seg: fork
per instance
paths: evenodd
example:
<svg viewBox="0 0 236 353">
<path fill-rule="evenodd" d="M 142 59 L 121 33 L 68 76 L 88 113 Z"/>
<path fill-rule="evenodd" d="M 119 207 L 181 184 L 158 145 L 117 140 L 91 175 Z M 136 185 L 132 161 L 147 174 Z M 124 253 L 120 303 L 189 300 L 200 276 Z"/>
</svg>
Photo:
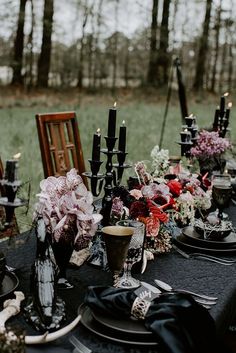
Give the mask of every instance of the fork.
<svg viewBox="0 0 236 353">
<path fill-rule="evenodd" d="M 173 249 L 175 250 L 184 257 L 188 259 L 191 258 L 200 258 L 209 261 L 228 266 L 233 265 L 235 262 L 236 264 L 236 260 L 231 260 L 222 258 L 204 254 L 198 253 L 191 253 L 189 254 L 185 252 L 181 249 L 179 249 L 176 245 L 172 244 Z"/>
<path fill-rule="evenodd" d="M 81 342 L 80 342 L 74 335 L 69 338 L 70 343 L 72 343 L 75 348 L 73 352 L 74 353 L 92 353 L 92 350 L 91 350 Z"/>
</svg>

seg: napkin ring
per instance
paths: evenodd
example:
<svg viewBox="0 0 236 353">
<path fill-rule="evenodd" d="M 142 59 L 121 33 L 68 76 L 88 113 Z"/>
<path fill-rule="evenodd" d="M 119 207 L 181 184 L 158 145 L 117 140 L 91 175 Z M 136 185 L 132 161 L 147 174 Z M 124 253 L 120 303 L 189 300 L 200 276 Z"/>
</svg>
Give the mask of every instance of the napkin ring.
<svg viewBox="0 0 236 353">
<path fill-rule="evenodd" d="M 150 306 L 151 302 L 148 301 L 144 299 L 137 297 L 134 301 L 131 310 L 131 315 L 137 319 L 145 319 L 146 314 Z"/>
</svg>

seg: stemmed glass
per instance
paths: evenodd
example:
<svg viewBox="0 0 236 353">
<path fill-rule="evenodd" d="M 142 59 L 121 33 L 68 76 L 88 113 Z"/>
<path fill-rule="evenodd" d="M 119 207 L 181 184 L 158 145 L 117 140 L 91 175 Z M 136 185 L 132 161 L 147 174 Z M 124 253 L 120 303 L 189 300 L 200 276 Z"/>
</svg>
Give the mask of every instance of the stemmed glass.
<svg viewBox="0 0 236 353">
<path fill-rule="evenodd" d="M 220 221 L 223 220 L 223 209 L 228 206 L 230 200 L 232 195 L 232 191 L 231 180 L 229 175 L 224 175 L 218 174 L 220 175 L 214 175 L 212 179 L 212 197 L 215 203 L 218 208 L 218 217 Z"/>
<path fill-rule="evenodd" d="M 126 259 L 124 263 L 124 270 L 123 274 L 119 280 L 117 286 L 121 288 L 136 288 L 140 286 L 140 281 L 132 277 L 131 269 L 134 264 L 142 259 L 142 255 L 144 239 L 145 231 L 145 227 L 143 223 L 133 220 L 123 220 L 116 222 L 117 226 L 132 227 L 134 231 L 132 238 L 129 245 L 128 252 Z"/>
<path fill-rule="evenodd" d="M 109 268 L 113 275 L 113 286 L 116 288 L 119 280 L 119 275 L 124 265 L 125 260 L 127 255 L 130 241 L 132 236 L 134 232 L 134 228 L 119 226 L 108 226 L 101 229 L 106 248 L 107 260 Z"/>
</svg>

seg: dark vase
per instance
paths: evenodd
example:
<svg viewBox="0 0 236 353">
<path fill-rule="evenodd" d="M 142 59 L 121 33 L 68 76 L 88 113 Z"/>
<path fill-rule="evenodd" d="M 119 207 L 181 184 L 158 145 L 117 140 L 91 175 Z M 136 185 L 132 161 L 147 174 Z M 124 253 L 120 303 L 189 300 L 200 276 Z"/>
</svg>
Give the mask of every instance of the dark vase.
<svg viewBox="0 0 236 353">
<path fill-rule="evenodd" d="M 51 244 L 56 263 L 58 267 L 59 271 L 58 278 L 66 278 L 66 270 L 69 264 L 70 259 L 74 248 L 72 243 L 68 243 L 64 241 L 59 241 L 57 242 L 55 241 Z"/>
<path fill-rule="evenodd" d="M 200 172 L 202 176 L 208 173 L 208 178 L 212 176 L 214 174 L 223 174 L 225 168 L 226 162 L 226 161 L 223 157 L 219 156 L 210 156 L 212 157 L 199 158 L 198 160 L 199 164 Z"/>
</svg>

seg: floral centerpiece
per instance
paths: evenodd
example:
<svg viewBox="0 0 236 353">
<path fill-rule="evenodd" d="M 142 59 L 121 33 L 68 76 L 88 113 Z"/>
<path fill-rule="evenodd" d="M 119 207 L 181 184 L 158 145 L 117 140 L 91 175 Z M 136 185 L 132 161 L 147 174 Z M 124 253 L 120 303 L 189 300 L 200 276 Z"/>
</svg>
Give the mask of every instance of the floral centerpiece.
<svg viewBox="0 0 236 353">
<path fill-rule="evenodd" d="M 135 169 L 137 176 L 137 182 L 130 191 L 123 187 L 119 187 L 115 188 L 111 215 L 114 221 L 127 217 L 144 222 L 146 226 L 146 248 L 155 253 L 162 253 L 170 250 L 171 246 L 171 234 L 175 226 L 193 223 L 196 209 L 208 209 L 211 205 L 211 200 L 210 191 L 205 191 L 201 178 L 199 179 L 197 175 L 183 174 L 179 174 L 174 180 L 164 179 L 163 167 L 163 161 L 160 163 L 161 169 L 159 174 L 156 167 L 154 175 L 149 173 L 144 162 L 139 162 L 135 165 Z M 169 172 L 166 161 L 166 174 L 170 173 Z"/>
<path fill-rule="evenodd" d="M 218 132 L 202 130 L 199 134 L 196 145 L 191 148 L 191 155 L 197 158 L 199 163 L 201 175 L 208 173 L 210 177 L 210 173 L 214 171 L 218 171 L 223 174 L 224 167 L 226 162 L 224 158 L 224 153 L 230 149 L 231 145 L 229 139 L 220 137 Z"/>
<path fill-rule="evenodd" d="M 39 200 L 35 206 L 34 219 L 43 218 L 46 228 L 47 233 L 50 234 L 52 242 L 61 242 L 65 244 L 73 244 L 73 248 L 78 251 L 88 246 L 92 238 L 96 231 L 98 222 L 101 220 L 102 216 L 94 213 L 93 200 L 92 194 L 88 191 L 81 178 L 77 173 L 76 169 L 71 169 L 66 175 L 57 177 L 51 176 L 40 182 L 40 186 L 41 192 L 37 195 Z"/>
</svg>

